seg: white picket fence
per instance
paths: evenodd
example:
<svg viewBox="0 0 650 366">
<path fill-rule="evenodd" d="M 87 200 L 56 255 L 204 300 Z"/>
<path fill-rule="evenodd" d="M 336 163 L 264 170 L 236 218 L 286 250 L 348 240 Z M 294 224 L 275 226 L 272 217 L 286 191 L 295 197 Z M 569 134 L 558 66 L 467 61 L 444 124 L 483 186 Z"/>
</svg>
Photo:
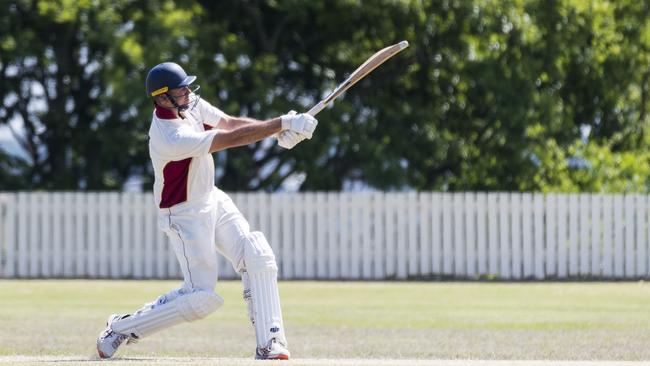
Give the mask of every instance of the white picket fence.
<svg viewBox="0 0 650 366">
<path fill-rule="evenodd" d="M 648 242 L 650 235 L 650 199 L 644 195 L 541 194 L 521 193 L 336 193 L 291 194 L 237 193 L 230 195 L 255 229 L 263 231 L 273 247 L 280 269 L 280 277 L 286 279 L 378 279 L 441 278 L 468 279 L 491 278 L 510 280 L 527 279 L 637 279 L 649 277 Z M 156 227 L 156 210 L 151 193 L 20 193 L 0 193 L 0 277 L 9 278 L 179 278 L 181 274 L 164 234 Z M 235 278 L 236 274 L 226 260 L 220 256 L 221 278 Z"/>
</svg>

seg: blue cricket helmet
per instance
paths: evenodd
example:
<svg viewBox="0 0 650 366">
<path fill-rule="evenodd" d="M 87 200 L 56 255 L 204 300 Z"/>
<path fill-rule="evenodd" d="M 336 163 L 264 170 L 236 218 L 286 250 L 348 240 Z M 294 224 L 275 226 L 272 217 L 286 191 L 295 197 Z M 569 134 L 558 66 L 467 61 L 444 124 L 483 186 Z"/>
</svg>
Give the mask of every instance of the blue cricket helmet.
<svg viewBox="0 0 650 366">
<path fill-rule="evenodd" d="M 188 76 L 181 66 L 172 62 L 164 62 L 153 67 L 149 72 L 146 79 L 147 96 L 156 96 L 167 92 L 171 89 L 187 86 L 194 82 L 197 77 L 192 75 Z"/>
</svg>

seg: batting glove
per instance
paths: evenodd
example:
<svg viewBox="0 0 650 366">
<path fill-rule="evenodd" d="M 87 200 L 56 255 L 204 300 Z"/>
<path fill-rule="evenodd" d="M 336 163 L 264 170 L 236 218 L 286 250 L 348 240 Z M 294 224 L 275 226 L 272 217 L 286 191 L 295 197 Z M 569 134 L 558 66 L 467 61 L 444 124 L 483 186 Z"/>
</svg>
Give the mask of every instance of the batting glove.
<svg viewBox="0 0 650 366">
<path fill-rule="evenodd" d="M 297 144 L 306 138 L 302 135 L 290 130 L 286 130 L 279 133 L 277 138 L 278 142 L 278 145 L 286 149 L 291 149 L 297 145 Z"/>
<path fill-rule="evenodd" d="M 292 114 L 291 112 L 282 116 L 282 130 L 289 130 L 297 133 L 303 136 L 308 139 L 311 139 L 318 123 L 316 119 L 310 115 L 306 113 L 296 114 Z"/>
</svg>

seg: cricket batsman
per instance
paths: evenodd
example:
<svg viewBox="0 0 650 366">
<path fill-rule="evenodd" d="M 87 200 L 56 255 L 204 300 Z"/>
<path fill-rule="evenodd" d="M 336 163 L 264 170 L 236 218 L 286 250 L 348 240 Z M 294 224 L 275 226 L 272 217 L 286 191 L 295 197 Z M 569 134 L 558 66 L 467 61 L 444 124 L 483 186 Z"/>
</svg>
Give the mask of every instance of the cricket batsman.
<svg viewBox="0 0 650 366">
<path fill-rule="evenodd" d="M 249 317 L 255 329 L 257 345 L 255 359 L 289 359 L 290 355 L 285 335 L 277 283 L 278 269 L 273 251 L 263 233 L 256 231 L 251 232 L 248 223 L 228 195 L 214 186 L 215 167 L 212 153 L 229 148 L 250 144 L 275 135 L 281 147 L 290 149 L 303 140 L 311 138 L 318 122 L 311 115 L 292 112 L 266 121 L 228 115 L 198 96 L 199 85 L 192 85 L 197 77 L 189 76 L 177 63 L 165 62 L 151 68 L 146 79 L 147 95 L 153 99 L 154 109 L 149 134 L 149 150 L 155 174 L 154 197 L 158 210 L 158 225 L 168 236 L 183 273 L 184 281 L 182 287 L 165 294 L 131 314 L 114 314 L 108 317 L 107 326 L 97 338 L 97 348 L 100 358 L 110 358 L 124 342 L 132 343 L 157 332 L 183 322 L 190 322 L 204 318 L 219 308 L 224 301 L 215 291 L 218 276 L 217 251 L 227 257 L 242 278 L 244 299 L 247 305 Z"/>
</svg>

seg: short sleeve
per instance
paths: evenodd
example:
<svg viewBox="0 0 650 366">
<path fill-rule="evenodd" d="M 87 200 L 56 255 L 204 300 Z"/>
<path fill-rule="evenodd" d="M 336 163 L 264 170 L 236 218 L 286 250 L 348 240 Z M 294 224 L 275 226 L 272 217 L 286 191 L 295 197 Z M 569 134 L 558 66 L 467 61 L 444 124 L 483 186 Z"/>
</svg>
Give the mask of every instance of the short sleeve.
<svg viewBox="0 0 650 366">
<path fill-rule="evenodd" d="M 208 125 L 212 127 L 216 127 L 222 118 L 223 120 L 229 116 L 219 109 L 215 107 L 205 100 L 201 99 L 198 105 L 201 115 L 202 123 Z"/>
<path fill-rule="evenodd" d="M 174 161 L 208 154 L 214 137 L 218 132 L 218 130 L 211 130 L 203 132 L 198 132 L 193 130 L 188 126 L 181 126 L 158 136 L 162 138 L 150 140 L 151 152 L 160 158 L 166 160 Z"/>
</svg>

